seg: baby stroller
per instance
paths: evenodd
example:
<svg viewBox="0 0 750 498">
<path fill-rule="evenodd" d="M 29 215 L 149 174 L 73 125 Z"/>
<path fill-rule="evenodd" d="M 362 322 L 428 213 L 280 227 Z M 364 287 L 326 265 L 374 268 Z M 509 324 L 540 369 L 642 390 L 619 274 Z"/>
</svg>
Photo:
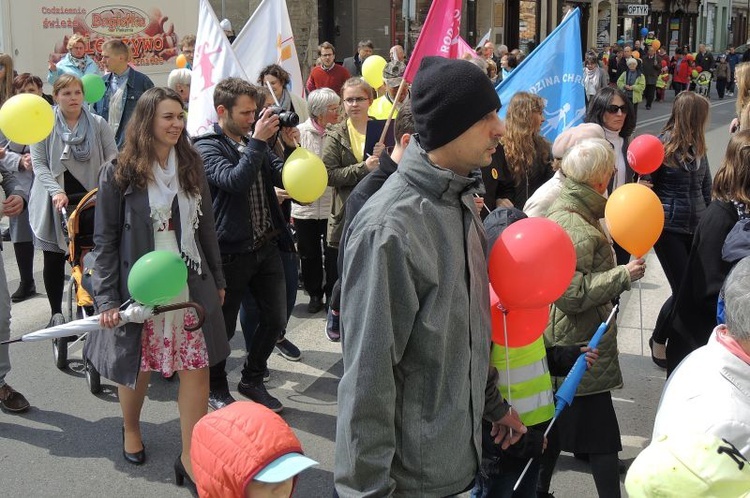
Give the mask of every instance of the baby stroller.
<svg viewBox="0 0 750 498">
<path fill-rule="evenodd" d="M 709 70 L 704 70 L 698 74 L 698 76 L 694 79 L 695 85 L 695 92 L 709 99 L 710 86 L 712 78 L 712 74 Z"/>
<path fill-rule="evenodd" d="M 62 209 L 63 231 L 68 241 L 68 260 L 71 265 L 71 276 L 67 285 L 66 300 L 63 310 L 67 321 L 77 320 L 94 314 L 93 299 L 87 286 L 88 282 L 84 275 L 90 271 L 84 261 L 90 260 L 89 254 L 93 248 L 94 220 L 97 190 L 96 188 L 81 197 L 73 211 L 68 216 L 66 210 Z M 69 354 L 82 349 L 86 334 L 79 336 L 72 336 L 53 339 L 53 350 L 56 367 L 64 370 L 67 366 Z M 90 392 L 95 395 L 101 391 L 100 375 L 88 361 L 84 354 L 83 359 L 85 375 Z"/>
</svg>

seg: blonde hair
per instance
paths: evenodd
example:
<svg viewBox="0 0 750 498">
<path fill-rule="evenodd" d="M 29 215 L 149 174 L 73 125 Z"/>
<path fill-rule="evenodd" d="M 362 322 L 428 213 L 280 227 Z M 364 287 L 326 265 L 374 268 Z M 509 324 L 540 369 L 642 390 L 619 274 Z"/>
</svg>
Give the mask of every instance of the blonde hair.
<svg viewBox="0 0 750 498">
<path fill-rule="evenodd" d="M 580 141 L 564 154 L 561 164 L 561 168 L 565 176 L 577 182 L 592 186 L 596 184 L 607 183 L 615 167 L 615 155 L 613 147 L 607 140 L 599 138 L 588 138 Z"/>
<path fill-rule="evenodd" d="M 736 110 L 737 117 L 741 115 L 742 110 L 750 101 L 750 63 L 745 62 L 737 65 L 735 71 L 735 78 L 737 91 Z"/>
<path fill-rule="evenodd" d="M 86 45 L 87 41 L 88 41 L 87 38 L 80 34 L 76 33 L 71 36 L 68 41 L 66 47 L 69 52 L 76 44 L 80 42 Z"/>
<path fill-rule="evenodd" d="M 549 142 L 539 134 L 539 128 L 532 124 L 531 115 L 535 113 L 543 113 L 545 105 L 544 99 L 538 95 L 527 92 L 518 92 L 511 98 L 506 116 L 506 133 L 501 139 L 507 163 L 517 185 L 521 182 L 527 170 L 532 166 L 536 157 L 540 153 L 542 162 L 549 162 L 551 146 Z"/>
<path fill-rule="evenodd" d="M 730 140 L 721 166 L 714 178 L 712 188 L 712 195 L 714 199 L 727 202 L 736 200 L 750 206 L 750 130 L 744 130 L 733 134 Z"/>
<path fill-rule="evenodd" d="M 740 131 L 750 129 L 750 103 L 747 103 L 743 108 L 739 116 L 740 125 L 739 128 Z"/>
</svg>

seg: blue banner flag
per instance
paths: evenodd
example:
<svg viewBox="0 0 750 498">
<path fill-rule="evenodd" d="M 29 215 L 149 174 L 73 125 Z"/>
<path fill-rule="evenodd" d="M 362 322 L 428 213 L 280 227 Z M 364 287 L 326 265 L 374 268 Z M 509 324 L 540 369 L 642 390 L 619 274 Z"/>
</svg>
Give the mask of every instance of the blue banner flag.
<svg viewBox="0 0 750 498">
<path fill-rule="evenodd" d="M 580 20 L 580 9 L 570 12 L 557 28 L 510 73 L 496 88 L 502 104 L 498 115 L 504 119 L 508 104 L 515 93 L 522 91 L 537 94 L 546 100 L 546 106 L 544 112 L 545 121 L 541 128 L 541 134 L 552 142 L 563 131 L 582 122 L 586 112 L 583 82 L 583 59 L 581 49 Z"/>
</svg>

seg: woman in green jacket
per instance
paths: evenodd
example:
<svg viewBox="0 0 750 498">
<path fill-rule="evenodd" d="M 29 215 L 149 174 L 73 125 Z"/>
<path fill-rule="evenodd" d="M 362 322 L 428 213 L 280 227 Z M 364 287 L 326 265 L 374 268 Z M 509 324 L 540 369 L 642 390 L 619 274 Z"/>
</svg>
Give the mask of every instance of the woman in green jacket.
<svg viewBox="0 0 750 498">
<path fill-rule="evenodd" d="M 632 282 L 643 277 L 645 270 L 644 259 L 635 259 L 626 265 L 616 266 L 611 244 L 599 221 L 604 215 L 607 187 L 615 170 L 614 150 L 605 139 L 588 139 L 578 143 L 564 155 L 561 166 L 566 178 L 561 194 L 548 211 L 548 218 L 558 223 L 572 239 L 577 257 L 575 274 L 567 290 L 552 306 L 549 322 L 544 334 L 547 347 L 576 345 L 585 347 L 601 323 L 606 320 L 612 308 L 612 301 L 624 291 L 629 290 Z M 563 411 L 558 422 L 562 450 L 588 456 L 599 497 L 620 498 L 618 453 L 621 449 L 620 431 L 609 391 L 623 386 L 618 357 L 616 324 L 614 322 L 599 344 L 599 359 L 584 375 L 577 391 L 575 402 Z M 564 379 L 556 376 L 553 380 L 553 389 L 558 389 Z"/>
<path fill-rule="evenodd" d="M 637 111 L 638 105 L 642 100 L 646 82 L 645 77 L 640 70 L 638 60 L 631 57 L 627 61 L 628 70 L 622 73 L 618 79 L 617 86 L 626 93 L 628 99 L 632 102 L 634 110 L 634 115 L 637 120 Z"/>
</svg>

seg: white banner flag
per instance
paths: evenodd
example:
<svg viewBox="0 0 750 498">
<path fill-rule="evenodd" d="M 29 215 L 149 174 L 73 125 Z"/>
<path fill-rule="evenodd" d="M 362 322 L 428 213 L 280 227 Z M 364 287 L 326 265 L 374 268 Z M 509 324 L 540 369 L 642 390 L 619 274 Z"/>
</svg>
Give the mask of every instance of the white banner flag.
<svg viewBox="0 0 750 498">
<path fill-rule="evenodd" d="M 285 0 L 263 0 L 234 41 L 232 46 L 249 81 L 254 84 L 258 84 L 258 77 L 262 69 L 271 64 L 277 64 L 283 68 L 290 74 L 291 84 L 291 92 L 304 98 L 304 89 L 299 62 L 288 12 Z"/>
<path fill-rule="evenodd" d="M 229 42 L 220 26 L 217 18 L 208 0 L 201 0 L 191 81 L 187 130 L 192 137 L 205 133 L 211 129 L 211 125 L 218 120 L 213 101 L 213 95 L 216 84 L 226 78 L 231 77 L 247 78 Z"/>
</svg>

